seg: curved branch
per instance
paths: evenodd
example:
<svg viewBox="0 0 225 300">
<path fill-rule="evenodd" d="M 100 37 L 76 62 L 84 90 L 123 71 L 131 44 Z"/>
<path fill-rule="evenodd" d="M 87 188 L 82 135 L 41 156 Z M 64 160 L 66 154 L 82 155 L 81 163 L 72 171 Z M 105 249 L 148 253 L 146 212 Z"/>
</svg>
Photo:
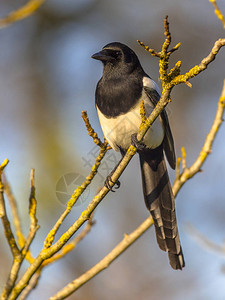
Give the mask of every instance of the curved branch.
<svg viewBox="0 0 225 300">
<path fill-rule="evenodd" d="M 185 182 L 191 178 L 197 173 L 200 171 L 203 164 L 208 156 L 211 152 L 212 150 L 212 146 L 215 139 L 217 133 L 223 121 L 223 116 L 225 108 L 225 79 L 222 91 L 220 98 L 218 102 L 218 105 L 215 117 L 211 128 L 207 136 L 204 144 L 198 157 L 191 167 L 187 168 L 185 162 L 185 164 L 183 163 L 183 172 L 177 176 L 174 182 L 173 187 L 173 192 L 175 197 Z M 183 155 L 183 160 L 184 162 L 184 153 Z"/>
</svg>

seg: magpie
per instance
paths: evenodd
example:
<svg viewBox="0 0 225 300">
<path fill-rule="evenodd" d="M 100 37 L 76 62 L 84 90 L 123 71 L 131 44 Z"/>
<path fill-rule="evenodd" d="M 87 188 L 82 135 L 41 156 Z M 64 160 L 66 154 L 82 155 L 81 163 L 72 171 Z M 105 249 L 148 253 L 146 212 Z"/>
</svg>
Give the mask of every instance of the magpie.
<svg viewBox="0 0 225 300">
<path fill-rule="evenodd" d="M 103 74 L 97 85 L 95 95 L 95 102 L 100 123 L 103 133 L 111 147 L 116 151 L 120 151 L 123 157 L 131 144 L 135 146 L 139 155 L 141 168 L 143 190 L 146 207 L 150 212 L 153 218 L 157 241 L 160 248 L 168 253 L 170 264 L 173 269 L 182 269 L 185 265 L 177 225 L 175 209 L 175 203 L 169 179 L 164 157 L 164 153 L 172 169 L 175 169 L 176 160 L 173 139 L 167 115 L 164 109 L 149 129 L 141 142 L 137 141 L 137 133 L 141 124 L 140 107 L 141 100 L 143 99 L 147 116 L 150 115 L 160 98 L 160 91 L 157 85 L 144 71 L 135 52 L 127 46 L 119 42 L 112 42 L 103 47 L 101 51 L 92 55 L 93 59 L 100 60 L 103 64 Z M 112 172 L 106 179 L 105 185 L 111 189 L 110 184 Z M 119 188 L 119 182 L 117 184 Z"/>
</svg>

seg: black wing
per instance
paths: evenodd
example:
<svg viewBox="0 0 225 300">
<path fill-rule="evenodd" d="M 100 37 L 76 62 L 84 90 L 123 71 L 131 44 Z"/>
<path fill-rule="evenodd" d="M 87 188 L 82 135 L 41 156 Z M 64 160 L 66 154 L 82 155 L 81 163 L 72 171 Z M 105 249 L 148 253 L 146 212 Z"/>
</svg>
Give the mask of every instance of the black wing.
<svg viewBox="0 0 225 300">
<path fill-rule="evenodd" d="M 167 114 L 165 110 L 164 109 L 160 115 L 162 119 L 164 127 L 165 133 L 164 139 L 163 142 L 163 147 L 168 161 L 172 169 L 175 169 L 176 165 L 176 158 L 175 154 L 174 143 L 172 133 L 170 127 L 168 118 Z M 144 85 L 144 89 L 150 100 L 153 104 L 155 107 L 158 102 L 160 98 L 160 96 L 156 90 L 154 89 L 149 88 L 145 86 Z"/>
</svg>

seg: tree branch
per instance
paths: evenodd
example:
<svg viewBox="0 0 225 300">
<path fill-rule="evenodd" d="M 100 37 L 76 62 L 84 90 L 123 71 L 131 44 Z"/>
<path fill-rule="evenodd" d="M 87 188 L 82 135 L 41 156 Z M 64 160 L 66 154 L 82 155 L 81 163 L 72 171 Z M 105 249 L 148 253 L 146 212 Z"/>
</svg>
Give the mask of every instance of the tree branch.
<svg viewBox="0 0 225 300">
<path fill-rule="evenodd" d="M 14 286 L 22 263 L 29 250 L 29 248 L 32 242 L 39 227 L 37 224 L 36 213 L 36 201 L 35 197 L 34 178 L 34 170 L 32 170 L 31 175 L 31 184 L 30 203 L 29 212 L 31 221 L 30 224 L 30 230 L 27 239 L 24 240 L 23 248 L 20 251 L 18 247 L 18 251 L 17 253 L 13 255 L 13 262 L 7 281 L 2 293 L 2 300 L 7 299 L 13 287 Z"/>
<path fill-rule="evenodd" d="M 9 220 L 7 216 L 5 205 L 4 194 L 4 187 L 2 181 L 2 173 L 4 169 L 7 165 L 9 161 L 6 158 L 3 163 L 0 166 L 0 218 L 1 218 L 4 229 L 5 235 L 6 237 L 12 253 L 13 257 L 18 257 L 16 256 L 20 255 L 20 251 L 18 247 L 12 231 L 11 226 Z"/>
<path fill-rule="evenodd" d="M 21 227 L 21 222 L 18 211 L 16 200 L 12 192 L 11 186 L 10 185 L 5 175 L 5 173 L 3 173 L 2 176 L 3 178 L 4 192 L 6 195 L 9 202 L 12 214 L 12 217 L 15 229 L 17 240 L 18 244 L 20 248 L 23 248 L 26 240 Z M 28 251 L 25 258 L 30 263 L 32 263 L 34 259 L 30 251 Z"/>
<path fill-rule="evenodd" d="M 207 250 L 211 252 L 216 253 L 223 256 L 224 258 L 225 254 L 225 249 L 224 245 L 219 245 L 213 242 L 206 237 L 193 226 L 194 225 L 189 224 L 185 226 L 186 230 L 189 234 L 191 238 L 195 240 L 204 250 Z"/>
<path fill-rule="evenodd" d="M 0 29 L 7 26 L 11 25 L 13 23 L 23 19 L 26 18 L 34 13 L 45 1 L 46 0 L 29 0 L 27 4 L 17 10 L 12 12 L 7 16 L 1 19 L 0 20 Z"/>
<path fill-rule="evenodd" d="M 132 244 L 153 224 L 153 220 L 151 216 L 149 216 L 139 227 L 130 234 L 129 235 L 125 234 L 123 240 L 107 255 L 98 263 L 93 267 L 76 279 L 63 288 L 63 289 L 49 299 L 50 300 L 55 300 L 64 299 L 70 295 L 85 283 L 87 282 L 99 273 L 105 269 L 120 255 Z"/>
<path fill-rule="evenodd" d="M 215 11 L 214 11 L 218 18 L 222 23 L 224 27 L 225 30 L 225 19 L 217 4 L 217 1 L 215 0 L 209 0 L 213 5 L 215 9 Z"/>
<path fill-rule="evenodd" d="M 95 133 L 90 124 L 87 115 L 87 113 L 83 112 L 82 111 L 82 116 L 85 122 L 85 124 L 89 133 L 93 138 L 97 143 L 100 148 L 99 154 L 97 158 L 96 159 L 95 163 L 92 167 L 92 169 L 90 173 L 86 178 L 86 179 L 74 192 L 67 204 L 67 208 L 66 209 L 61 215 L 47 236 L 44 243 L 44 248 L 49 248 L 52 244 L 54 240 L 56 234 L 59 228 L 66 217 L 70 212 L 73 206 L 92 181 L 95 175 L 96 175 L 101 162 L 104 157 L 106 153 L 109 149 L 107 140 L 104 140 L 104 143 L 101 142 L 97 135 L 97 134 L 93 136 L 94 132 Z"/>
<path fill-rule="evenodd" d="M 130 246 L 137 240 L 130 238 L 131 235 L 135 237 L 137 233 L 137 238 L 145 232 L 153 223 L 151 216 L 149 216 L 142 224 L 142 225 L 135 230 L 132 234 L 126 235 L 124 239 L 106 256 L 98 263 L 86 272 L 76 279 L 74 280 L 52 297 L 49 299 L 53 300 L 64 299 L 70 295 L 74 292 L 85 283 L 95 276 L 100 272 L 106 268 L 121 254 Z M 215 125 L 215 120 L 217 120 L 218 114 L 221 114 L 221 108 L 219 104 L 218 106 L 216 116 L 211 128 L 209 135 L 211 136 L 211 143 L 215 138 L 216 134 L 219 128 Z M 223 90 L 221 97 L 220 96 L 219 103 L 223 102 L 223 106 L 225 106 L 225 93 L 223 97 L 223 93 L 225 92 L 225 84 Z M 176 188 L 177 180 L 180 179 L 175 179 L 173 190 L 176 198 L 177 192 Z M 183 155 L 183 159 L 185 159 L 186 155 L 184 147 L 182 151 Z M 209 142 L 206 141 L 203 147 L 204 149 Z M 184 181 L 182 185 L 190 179 L 190 177 Z M 224 114 L 224 107 L 222 112 Z M 196 164 L 194 163 L 191 168 Z M 141 226 L 142 230 L 139 231 Z M 185 164 L 183 161 L 183 167 Z M 202 155 L 200 154 L 198 158 Z M 205 160 L 201 163 L 203 164 Z M 222 115 L 219 116 L 222 117 Z"/>
<path fill-rule="evenodd" d="M 70 295 L 80 287 L 104 269 L 122 253 L 126 249 L 132 244 L 133 244 L 135 240 L 130 240 L 127 244 L 126 242 L 126 247 L 121 247 L 121 244 L 124 240 L 114 248 L 106 257 L 93 267 L 81 276 L 70 283 L 60 291 L 49 299 L 54 300 L 59 299 L 63 299 Z M 162 56 L 163 51 L 159 52 L 155 52 L 155 50 L 151 49 L 150 53 L 154 52 L 153 56 L 158 56 L 154 53 L 158 53 L 161 58 L 160 66 L 162 79 L 169 83 L 167 72 L 167 60 L 168 58 L 166 52 L 169 46 L 170 40 L 171 42 L 171 37 L 168 33 L 169 29 L 167 19 L 164 22 L 165 26 L 165 30 L 166 40 L 162 48 L 164 49 L 164 53 Z M 217 113 L 211 129 L 209 134 L 210 138 L 211 146 L 220 125 L 222 121 L 222 117 L 224 110 L 224 88 L 220 99 L 218 105 Z M 171 85 L 169 90 L 165 88 L 159 103 L 163 105 L 168 103 L 170 92 L 174 85 Z M 182 149 L 182 164 L 183 168 L 186 168 L 186 154 L 184 146 Z M 153 223 L 149 224 L 147 221 L 152 218 L 150 216 L 142 225 L 144 231 L 140 235 L 150 227 Z M 138 137 L 141 140 L 146 132 L 144 127 L 142 132 L 142 128 L 139 130 Z M 154 111 L 149 117 L 146 121 L 145 125 L 148 124 L 152 125 L 151 120 L 152 114 L 154 115 Z M 176 187 L 176 183 L 180 178 L 178 169 L 177 177 L 175 181 L 175 190 L 174 194 L 177 195 Z M 209 55 L 206 60 L 208 64 L 214 59 L 211 54 L 209 59 Z M 203 148 L 206 152 L 208 145 L 208 139 L 206 139 L 206 142 Z M 165 92 L 167 97 L 165 102 L 161 102 L 162 98 Z M 173 80 L 172 73 L 175 72 L 175 67 L 170 74 L 171 81 Z M 141 106 L 142 111 L 141 114 L 143 121 L 143 106 Z M 119 177 L 116 177 L 111 179 L 115 182 Z M 127 153 L 134 150 L 129 148 Z M 179 77 L 179 71 L 175 77 L 173 78 Z M 194 76 L 195 76 L 201 72 L 199 69 L 199 73 L 196 72 Z M 192 76 L 190 72 L 187 77 Z M 115 249 L 117 250 L 115 256 L 114 253 Z M 195 162 L 192 167 L 195 168 Z M 162 64 L 164 59 L 165 65 Z M 145 47 L 143 43 L 139 43 Z M 177 68 L 179 68 L 179 64 L 177 64 Z M 119 170 L 117 169 L 113 175 Z M 185 182 L 190 178 L 189 176 Z M 199 158 L 202 154 L 201 151 Z M 204 163 L 205 159 L 201 162 Z M 175 46 L 175 51 L 177 47 Z M 121 164 L 124 162 L 122 160 Z M 214 50 L 211 51 L 214 53 Z M 172 53 L 173 51 L 169 52 Z M 178 164 L 179 165 L 179 159 Z"/>
<path fill-rule="evenodd" d="M 218 102 L 218 105 L 215 117 L 211 128 L 207 136 L 204 144 L 198 157 L 191 167 L 187 168 L 186 165 L 186 161 L 185 164 L 183 163 L 183 172 L 177 176 L 174 182 L 173 187 L 173 192 L 175 197 L 185 182 L 191 178 L 197 173 L 200 171 L 203 164 L 208 156 L 211 152 L 212 150 L 212 146 L 215 139 L 217 133 L 223 121 L 223 116 L 225 108 L 225 79 L 222 91 L 220 98 Z M 183 155 L 183 160 L 184 162 L 184 153 Z"/>
<path fill-rule="evenodd" d="M 109 189 L 104 186 L 94 198 L 80 216 L 60 238 L 53 245 L 54 238 L 57 231 L 62 222 L 65 218 L 78 198 L 90 182 L 96 173 L 101 160 L 107 149 L 107 144 L 105 140 L 105 150 L 101 148 L 99 158 L 93 168 L 89 178 L 87 177 L 85 182 L 76 190 L 67 204 L 67 208 L 56 223 L 55 225 L 46 238 L 45 245 L 35 260 L 28 268 L 22 277 L 13 289 L 9 298 L 10 300 L 15 299 L 28 284 L 33 275 L 39 270 L 44 261 L 52 257 L 63 248 L 66 243 L 73 235 L 90 217 L 93 211 L 108 193 Z M 149 117 L 145 121 L 138 132 L 137 139 L 142 140 L 147 131 L 165 107 L 170 101 L 170 97 L 171 91 L 175 85 L 186 82 L 187 80 L 196 76 L 202 71 L 206 69 L 207 65 L 214 60 L 220 48 L 225 45 L 225 39 L 221 39 L 217 41 L 209 55 L 197 66 L 196 66 L 184 75 L 180 75 L 181 62 L 177 62 L 174 68 L 171 69 L 168 75 L 168 63 L 170 55 L 176 50 L 177 50 L 180 44 L 178 44 L 170 50 L 168 51 L 171 41 L 171 36 L 169 30 L 169 24 L 166 17 L 164 21 L 165 33 L 165 41 L 160 52 L 152 51 L 152 55 L 156 56 L 160 58 L 159 65 L 159 70 L 163 88 L 162 95 L 159 101 Z M 113 187 L 115 183 L 119 178 L 133 156 L 136 152 L 136 148 L 131 145 L 112 176 L 112 183 L 109 184 Z M 151 216 L 140 226 L 147 226 L 147 228 L 143 227 L 141 233 L 137 236 L 140 236 L 152 223 Z M 126 248 L 133 242 L 131 237 L 131 242 L 129 243 L 130 239 L 126 240 Z M 115 259 L 120 253 L 117 248 Z M 100 268 L 104 268 L 107 266 L 100 264 Z M 176 180 L 181 178 L 178 173 Z M 155 55 L 156 52 L 159 55 Z"/>
<path fill-rule="evenodd" d="M 26 298 L 34 288 L 36 288 L 44 268 L 49 265 L 61 259 L 67 255 L 70 252 L 75 249 L 77 245 L 81 242 L 90 231 L 92 227 L 95 223 L 96 222 L 92 220 L 93 218 L 93 214 L 88 221 L 88 222 L 84 229 L 69 243 L 65 245 L 62 249 L 62 250 L 52 257 L 44 261 L 42 265 L 41 266 L 32 277 L 29 283 L 23 291 L 20 297 L 20 300 L 26 299 Z"/>
</svg>

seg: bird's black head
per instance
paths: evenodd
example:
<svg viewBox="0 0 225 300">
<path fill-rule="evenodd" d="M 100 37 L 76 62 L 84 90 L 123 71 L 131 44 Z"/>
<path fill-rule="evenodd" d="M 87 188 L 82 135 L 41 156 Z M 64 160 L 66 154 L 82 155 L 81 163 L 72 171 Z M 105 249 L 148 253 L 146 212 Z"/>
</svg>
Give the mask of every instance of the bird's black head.
<svg viewBox="0 0 225 300">
<path fill-rule="evenodd" d="M 121 43 L 117 42 L 112 42 L 103 47 L 103 49 L 99 52 L 92 55 L 92 58 L 102 61 L 102 62 L 104 66 L 104 72 L 108 69 L 112 70 L 115 69 L 122 71 L 131 71 L 136 68 L 140 68 L 142 69 L 139 61 L 137 56 L 134 51 L 127 46 Z"/>
</svg>

